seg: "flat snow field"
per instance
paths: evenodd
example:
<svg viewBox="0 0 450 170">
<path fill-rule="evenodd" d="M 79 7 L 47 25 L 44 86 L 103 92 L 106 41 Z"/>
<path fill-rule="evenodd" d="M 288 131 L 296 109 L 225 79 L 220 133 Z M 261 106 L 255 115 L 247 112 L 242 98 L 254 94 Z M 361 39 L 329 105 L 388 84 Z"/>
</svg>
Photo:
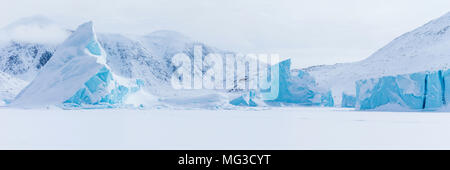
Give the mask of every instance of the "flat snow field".
<svg viewBox="0 0 450 170">
<path fill-rule="evenodd" d="M 55 109 L 27 110 L 4 108 L 0 108 L 0 149 L 450 149 L 450 113 L 420 112 L 362 112 L 345 109 L 329 108 L 298 108 L 276 108 L 253 110 L 171 110 L 167 109 L 141 110 L 114 109 L 106 110 L 65 110 Z"/>
</svg>

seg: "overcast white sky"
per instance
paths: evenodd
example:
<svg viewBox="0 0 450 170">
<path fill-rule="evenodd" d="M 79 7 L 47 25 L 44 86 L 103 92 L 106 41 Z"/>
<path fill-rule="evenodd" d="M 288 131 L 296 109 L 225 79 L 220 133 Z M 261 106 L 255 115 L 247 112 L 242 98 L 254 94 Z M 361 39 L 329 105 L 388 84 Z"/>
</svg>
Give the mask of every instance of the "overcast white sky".
<svg viewBox="0 0 450 170">
<path fill-rule="evenodd" d="M 20 18 L 36 15 L 43 15 L 73 28 L 88 20 L 93 20 L 97 31 L 101 32 L 124 33 L 141 35 L 162 29 L 176 30 L 193 38 L 223 49 L 252 53 L 276 53 L 293 58 L 295 67 L 303 67 L 320 64 L 331 64 L 339 62 L 346 62 L 364 59 L 396 37 L 450 11 L 450 1 L 446 0 L 311 0 L 38 0 L 1 0 L 0 13 L 0 26 L 3 27 Z"/>
</svg>

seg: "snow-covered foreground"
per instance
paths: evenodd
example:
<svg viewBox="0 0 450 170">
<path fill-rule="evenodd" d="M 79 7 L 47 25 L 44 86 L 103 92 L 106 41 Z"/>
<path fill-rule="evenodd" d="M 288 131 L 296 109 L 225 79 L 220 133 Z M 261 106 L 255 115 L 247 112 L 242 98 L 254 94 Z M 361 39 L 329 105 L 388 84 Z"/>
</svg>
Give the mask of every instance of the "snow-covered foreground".
<svg viewBox="0 0 450 170">
<path fill-rule="evenodd" d="M 114 109 L 110 110 L 62 110 L 56 109 L 44 110 L 25 110 L 5 108 L 0 108 L 0 149 L 450 149 L 450 113 L 410 112 L 397 113 L 393 112 L 363 112 L 332 108 L 274 108 L 263 110 L 171 110 L 167 109 L 139 110 Z"/>
</svg>

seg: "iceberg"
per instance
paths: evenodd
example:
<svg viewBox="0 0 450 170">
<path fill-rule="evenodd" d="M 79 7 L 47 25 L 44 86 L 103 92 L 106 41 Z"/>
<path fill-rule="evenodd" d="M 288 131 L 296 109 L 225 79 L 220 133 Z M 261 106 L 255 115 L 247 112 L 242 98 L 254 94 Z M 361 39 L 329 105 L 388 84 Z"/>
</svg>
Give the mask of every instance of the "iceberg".
<svg viewBox="0 0 450 170">
<path fill-rule="evenodd" d="M 450 70 L 445 70 L 447 71 L 442 71 L 442 77 L 441 81 L 443 92 L 443 104 L 446 105 L 450 102 L 450 88 L 449 90 L 450 84 Z"/>
<path fill-rule="evenodd" d="M 140 91 L 143 81 L 139 79 L 135 80 L 124 78 L 114 74 L 106 63 L 106 54 L 100 45 L 95 34 L 92 22 L 88 22 L 78 27 L 76 31 L 69 37 L 58 47 L 53 56 L 28 86 L 19 93 L 11 105 L 22 107 L 33 107 L 55 105 L 65 108 L 82 107 L 86 106 L 115 107 L 123 104 L 128 95 Z"/>
<path fill-rule="evenodd" d="M 230 104 L 237 106 L 248 106 L 252 107 L 264 105 L 275 106 L 289 105 L 312 106 L 320 106 L 333 107 L 334 103 L 331 91 L 328 91 L 317 87 L 317 85 L 313 77 L 306 72 L 302 70 L 296 70 L 291 72 L 290 68 L 291 64 L 291 60 L 287 59 L 276 64 L 269 68 L 274 69 L 279 68 L 279 88 L 278 95 L 275 99 L 271 100 L 266 100 L 260 95 L 262 91 L 261 89 L 255 90 L 251 90 L 247 93 L 231 101 Z"/>
<path fill-rule="evenodd" d="M 237 106 L 241 106 L 256 107 L 259 105 L 254 101 L 256 97 L 255 95 L 255 91 L 254 90 L 250 90 L 252 91 L 249 91 L 248 95 L 242 95 L 239 97 L 230 101 L 230 104 Z"/>
<path fill-rule="evenodd" d="M 425 72 L 421 72 L 395 76 L 388 76 L 366 80 L 361 80 L 356 82 L 356 93 L 357 95 L 356 108 L 360 110 L 370 110 L 374 109 L 385 110 L 393 110 L 389 107 L 402 108 L 405 110 L 435 110 L 445 105 L 450 93 L 446 88 L 446 78 L 449 78 L 449 70 L 445 71 L 439 70 L 440 71 Z"/>
<path fill-rule="evenodd" d="M 140 90 L 141 86 L 143 85 L 143 81 L 139 79 L 136 80 L 136 86 L 128 87 L 115 82 L 112 74 L 108 68 L 103 67 L 96 75 L 92 77 L 85 83 L 83 88 L 79 89 L 72 97 L 62 103 L 67 106 L 79 106 L 83 104 L 90 105 L 98 105 L 102 104 L 105 105 L 123 104 L 128 94 L 135 93 Z"/>
</svg>

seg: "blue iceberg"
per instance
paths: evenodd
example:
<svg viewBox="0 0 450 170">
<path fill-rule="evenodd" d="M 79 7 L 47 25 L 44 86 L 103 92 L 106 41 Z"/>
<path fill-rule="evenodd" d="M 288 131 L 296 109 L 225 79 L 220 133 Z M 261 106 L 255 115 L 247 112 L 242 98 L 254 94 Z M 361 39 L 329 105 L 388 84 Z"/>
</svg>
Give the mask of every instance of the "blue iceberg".
<svg viewBox="0 0 450 170">
<path fill-rule="evenodd" d="M 30 108 L 37 107 L 43 107 L 53 105 L 69 108 L 73 107 L 92 108 L 113 107 L 119 106 L 124 103 L 129 95 L 138 91 L 144 83 L 142 80 L 134 80 L 120 77 L 112 73 L 110 68 L 106 62 L 106 55 L 103 49 L 98 42 L 94 31 L 92 22 L 88 22 L 79 26 L 76 31 L 61 44 L 55 52 L 53 56 L 41 70 L 35 78 L 26 88 L 21 91 L 11 105 Z"/>
<path fill-rule="evenodd" d="M 400 107 L 406 110 L 434 110 L 446 105 L 450 92 L 445 88 L 447 84 L 445 80 L 450 75 L 448 70 L 446 71 L 423 72 L 394 76 L 387 76 L 375 79 L 356 81 L 356 87 L 357 101 L 356 108 L 362 110 L 368 110 L 380 108 L 384 110 L 390 110 L 390 107 Z"/>
<path fill-rule="evenodd" d="M 66 106 L 78 107 L 82 105 L 113 105 L 122 104 L 126 98 L 128 94 L 137 92 L 143 84 L 143 81 L 139 79 L 136 80 L 136 85 L 132 87 L 127 87 L 123 85 L 120 85 L 116 82 L 114 82 L 113 76 L 110 71 L 110 70 L 105 67 L 103 67 L 96 75 L 91 78 L 85 83 L 83 88 L 79 89 L 74 95 L 67 100 L 62 103 Z"/>
<path fill-rule="evenodd" d="M 231 101 L 230 104 L 238 106 L 258 106 L 256 101 L 262 100 L 266 104 L 270 106 L 292 105 L 311 106 L 320 106 L 333 107 L 334 103 L 331 91 L 329 91 L 318 88 L 314 79 L 314 78 L 307 73 L 302 70 L 297 70 L 292 72 L 292 76 L 290 68 L 291 64 L 291 60 L 289 59 L 278 63 L 270 68 L 273 69 L 279 68 L 278 96 L 272 100 L 264 100 L 264 98 L 259 95 L 262 91 L 261 89 L 254 91 L 250 91 L 249 93 L 239 97 Z"/>
<path fill-rule="evenodd" d="M 249 93 L 249 95 L 243 95 L 231 101 L 230 100 L 230 104 L 237 106 L 243 106 L 254 107 L 258 106 L 256 102 L 254 101 L 255 99 L 255 93 L 252 89 Z"/>
<path fill-rule="evenodd" d="M 356 104 L 356 97 L 353 95 L 349 95 L 345 93 L 343 93 L 342 96 L 342 100 L 341 107 L 346 108 L 355 108 Z"/>
</svg>

